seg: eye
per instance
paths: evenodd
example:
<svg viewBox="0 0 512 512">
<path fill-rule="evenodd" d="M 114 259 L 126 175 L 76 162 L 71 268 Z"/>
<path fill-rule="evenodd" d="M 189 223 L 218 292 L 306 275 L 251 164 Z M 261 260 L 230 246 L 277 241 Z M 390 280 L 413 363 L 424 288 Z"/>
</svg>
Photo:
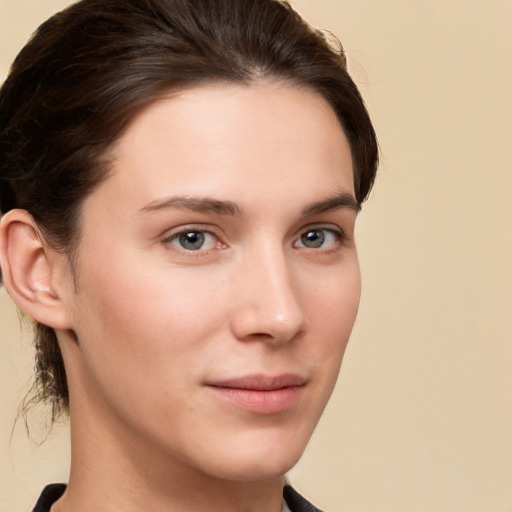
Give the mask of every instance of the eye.
<svg viewBox="0 0 512 512">
<path fill-rule="evenodd" d="M 335 247 L 341 242 L 342 234 L 331 229 L 317 228 L 307 230 L 304 234 L 302 234 L 295 244 L 295 246 L 311 249 L 326 249 Z"/>
<path fill-rule="evenodd" d="M 187 251 L 195 251 L 213 249 L 218 245 L 218 241 L 214 235 L 208 232 L 199 230 L 188 230 L 176 234 L 170 237 L 165 241 Z"/>
</svg>

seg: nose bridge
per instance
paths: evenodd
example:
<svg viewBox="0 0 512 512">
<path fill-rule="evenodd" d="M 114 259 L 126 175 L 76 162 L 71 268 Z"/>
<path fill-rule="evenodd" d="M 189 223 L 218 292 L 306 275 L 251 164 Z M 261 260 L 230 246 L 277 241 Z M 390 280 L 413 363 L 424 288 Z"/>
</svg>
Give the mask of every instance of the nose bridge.
<svg viewBox="0 0 512 512">
<path fill-rule="evenodd" d="M 262 244 L 244 258 L 239 278 L 237 297 L 233 325 L 236 336 L 242 339 L 250 337 L 262 337 L 277 342 L 292 340 L 306 326 L 306 316 L 302 306 L 297 283 L 294 279 L 294 273 L 289 260 L 281 245 L 269 244 Z"/>
</svg>

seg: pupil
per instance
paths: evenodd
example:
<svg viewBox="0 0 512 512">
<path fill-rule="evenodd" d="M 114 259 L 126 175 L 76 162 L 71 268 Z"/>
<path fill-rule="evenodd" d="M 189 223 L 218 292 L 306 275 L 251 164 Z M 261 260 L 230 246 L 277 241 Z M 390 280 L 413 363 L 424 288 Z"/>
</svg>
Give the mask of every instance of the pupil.
<svg viewBox="0 0 512 512">
<path fill-rule="evenodd" d="M 180 242 L 185 249 L 192 250 L 200 249 L 204 242 L 204 234 L 199 232 L 191 232 L 180 235 Z"/>
<path fill-rule="evenodd" d="M 319 231 L 311 231 L 302 236 L 302 240 L 303 244 L 307 247 L 312 248 L 318 248 L 322 246 L 325 240 L 325 236 L 323 232 Z"/>
</svg>

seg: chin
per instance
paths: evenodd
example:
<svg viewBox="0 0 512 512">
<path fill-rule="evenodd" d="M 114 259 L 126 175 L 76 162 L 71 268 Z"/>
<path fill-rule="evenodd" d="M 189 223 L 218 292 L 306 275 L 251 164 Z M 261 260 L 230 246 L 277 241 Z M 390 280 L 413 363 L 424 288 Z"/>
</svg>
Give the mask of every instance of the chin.
<svg viewBox="0 0 512 512">
<path fill-rule="evenodd" d="M 195 437 L 193 456 L 196 463 L 202 465 L 204 472 L 222 479 L 234 481 L 264 481 L 284 476 L 300 459 L 317 423 L 319 411 L 295 411 L 277 418 L 273 416 L 256 418 L 251 415 L 242 421 L 230 422 L 216 425 L 203 435 Z"/>
<path fill-rule="evenodd" d="M 214 472 L 214 476 L 223 480 L 243 482 L 258 482 L 282 478 L 298 461 L 300 457 L 289 460 L 272 461 L 264 460 L 262 456 L 256 461 L 240 461 L 234 466 L 226 469 L 218 468 Z"/>
<path fill-rule="evenodd" d="M 284 440 L 279 443 L 273 443 L 255 442 L 250 445 L 244 445 L 234 449 L 229 449 L 224 454 L 216 453 L 212 461 L 211 474 L 226 480 L 252 482 L 269 480 L 282 477 L 298 462 L 306 446 L 306 442 L 291 445 L 289 440 Z"/>
</svg>

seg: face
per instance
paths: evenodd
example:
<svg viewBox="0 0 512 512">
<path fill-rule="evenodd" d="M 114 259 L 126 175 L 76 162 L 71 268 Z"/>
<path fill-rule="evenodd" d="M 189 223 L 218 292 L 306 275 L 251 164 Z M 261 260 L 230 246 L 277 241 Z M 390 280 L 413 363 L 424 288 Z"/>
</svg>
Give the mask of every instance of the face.
<svg viewBox="0 0 512 512">
<path fill-rule="evenodd" d="M 215 85 L 183 91 L 156 102 L 136 117 L 115 148 L 112 174 L 84 201 L 82 233 L 76 266 L 77 289 L 70 291 L 65 303 L 79 344 L 63 344 L 71 394 L 72 412 L 97 438 L 108 436 L 168 461 L 217 478 L 236 480 L 267 479 L 283 474 L 298 460 L 331 394 L 358 307 L 361 282 L 353 234 L 356 216 L 350 148 L 334 113 L 320 96 L 307 90 L 284 85 L 262 84 L 247 86 Z"/>
</svg>

